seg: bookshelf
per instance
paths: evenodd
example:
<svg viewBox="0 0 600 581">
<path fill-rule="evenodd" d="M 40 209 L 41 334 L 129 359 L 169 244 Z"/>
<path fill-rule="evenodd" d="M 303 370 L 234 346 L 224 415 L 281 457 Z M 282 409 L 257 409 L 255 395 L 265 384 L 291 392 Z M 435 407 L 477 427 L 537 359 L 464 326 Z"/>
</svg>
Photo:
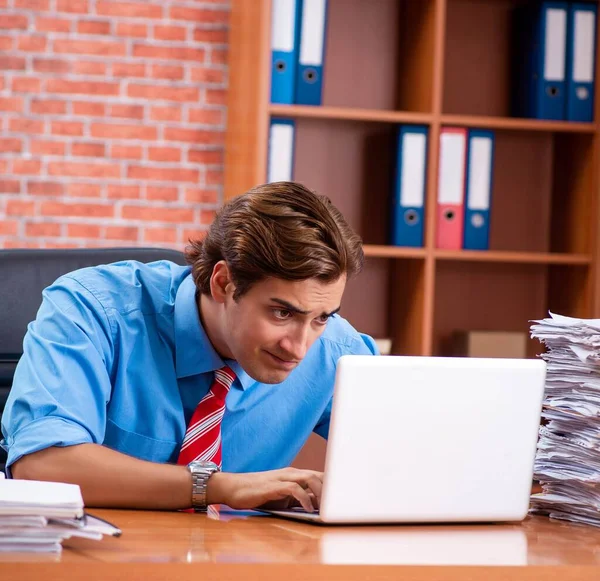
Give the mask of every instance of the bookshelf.
<svg viewBox="0 0 600 581">
<path fill-rule="evenodd" d="M 393 337 L 393 354 L 445 355 L 451 333 L 458 329 L 528 331 L 530 319 L 545 317 L 549 309 L 572 316 L 600 317 L 598 253 L 600 234 L 598 226 L 599 124 L 511 118 L 510 23 L 512 9 L 523 0 L 329 0 L 322 107 L 270 104 L 269 99 L 270 67 L 270 0 L 231 0 L 230 77 L 225 166 L 225 196 L 226 200 L 266 180 L 269 118 L 283 117 L 296 119 L 294 179 L 330 197 L 365 241 L 366 264 L 363 274 L 348 284 L 341 311 L 358 329 L 377 337 Z M 436 206 L 439 136 L 442 126 L 476 127 L 495 130 L 496 142 L 489 251 L 448 251 L 435 248 Z M 425 237 L 423 249 L 387 246 L 388 208 L 393 176 L 395 125 L 407 123 L 429 126 Z M 528 353 L 533 357 L 541 348 L 531 340 Z M 596 120 L 599 111 L 596 88 Z"/>
</svg>

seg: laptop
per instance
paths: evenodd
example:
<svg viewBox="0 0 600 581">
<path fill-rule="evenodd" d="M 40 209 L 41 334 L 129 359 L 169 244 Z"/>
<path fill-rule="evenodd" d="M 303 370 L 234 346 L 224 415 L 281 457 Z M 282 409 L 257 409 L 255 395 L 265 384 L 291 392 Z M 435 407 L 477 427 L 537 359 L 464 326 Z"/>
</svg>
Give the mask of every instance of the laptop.
<svg viewBox="0 0 600 581">
<path fill-rule="evenodd" d="M 547 365 L 542 359 L 521 359 L 345 355 L 340 358 L 337 368 L 320 510 L 312 514 L 300 509 L 263 511 L 274 515 L 313 522 L 337 524 L 366 523 L 437 523 L 521 521 L 528 513 Z"/>
</svg>

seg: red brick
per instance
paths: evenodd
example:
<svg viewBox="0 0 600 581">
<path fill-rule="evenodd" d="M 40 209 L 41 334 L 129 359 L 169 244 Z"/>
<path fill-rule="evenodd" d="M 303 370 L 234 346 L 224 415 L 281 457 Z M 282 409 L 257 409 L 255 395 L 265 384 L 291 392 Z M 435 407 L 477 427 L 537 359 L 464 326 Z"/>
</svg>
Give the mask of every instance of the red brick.
<svg viewBox="0 0 600 581">
<path fill-rule="evenodd" d="M 192 229 L 184 229 L 183 234 L 183 240 L 187 242 L 197 240 L 203 240 L 206 236 L 207 232 L 206 230 Z"/>
<path fill-rule="evenodd" d="M 101 238 L 101 230 L 100 226 L 89 224 L 67 224 L 67 234 L 69 237 L 86 238 Z"/>
<path fill-rule="evenodd" d="M 57 236 L 61 236 L 61 225 L 57 223 L 52 223 L 44 222 L 42 223 L 38 222 L 30 223 L 32 222 L 26 224 L 25 228 L 25 232 L 26 236 L 31 237 Z"/>
<path fill-rule="evenodd" d="M 164 139 L 170 141 L 180 141 L 206 145 L 224 145 L 224 136 L 223 132 L 217 131 L 209 131 L 193 129 L 166 127 L 164 133 Z"/>
<path fill-rule="evenodd" d="M 76 183 L 72 183 L 67 185 L 67 195 L 73 197 L 84 197 L 99 198 L 101 195 L 101 186 L 97 184 Z"/>
<path fill-rule="evenodd" d="M 154 121 L 181 121 L 181 106 L 152 106 L 150 112 L 150 119 Z"/>
<path fill-rule="evenodd" d="M 32 52 L 43 52 L 46 48 L 46 36 L 28 36 L 21 36 L 18 38 L 17 45 L 18 50 Z"/>
<path fill-rule="evenodd" d="M 22 112 L 23 108 L 23 99 L 20 97 L 0 97 L 0 111 Z"/>
<path fill-rule="evenodd" d="M 134 146 L 112 145 L 110 153 L 110 156 L 114 158 L 133 159 L 142 159 L 142 148 L 139 146 Z"/>
<path fill-rule="evenodd" d="M 194 182 L 198 181 L 199 174 L 198 170 L 192 169 L 185 169 L 177 167 L 152 167 L 132 165 L 128 167 L 127 177 L 130 179 L 154 180 L 163 181 L 171 181 Z"/>
<path fill-rule="evenodd" d="M 35 27 L 37 31 L 44 32 L 60 32 L 67 33 L 71 31 L 72 21 L 67 19 L 44 17 L 38 16 L 35 21 Z"/>
<path fill-rule="evenodd" d="M 194 213 L 192 209 L 186 208 L 158 207 L 138 206 L 124 206 L 122 209 L 122 218 L 135 220 L 178 223 L 193 222 L 194 217 Z"/>
<path fill-rule="evenodd" d="M 110 95 L 115 96 L 119 94 L 119 83 L 99 82 L 77 81 L 72 81 L 60 79 L 48 79 L 46 87 L 47 92 L 53 93 L 87 94 L 96 96 L 101 95 Z"/>
<path fill-rule="evenodd" d="M 103 103 L 85 102 L 73 102 L 73 114 L 77 115 L 92 116 L 105 116 L 105 106 Z"/>
<path fill-rule="evenodd" d="M 66 144 L 62 142 L 32 139 L 30 142 L 30 152 L 35 155 L 49 155 L 64 156 L 66 152 Z"/>
<path fill-rule="evenodd" d="M 190 8 L 182 6 L 173 6 L 170 10 L 169 15 L 171 19 L 182 20 L 189 22 L 196 22 L 206 24 L 227 24 L 229 20 L 229 10 L 214 10 L 194 8 Z"/>
<path fill-rule="evenodd" d="M 175 243 L 177 239 L 177 229 L 173 227 L 174 228 L 155 228 L 148 227 L 144 228 L 143 239 L 144 242 L 157 243 Z"/>
<path fill-rule="evenodd" d="M 84 20 L 80 20 L 77 25 L 77 32 L 83 34 L 94 34 L 105 35 L 110 34 L 110 21 Z"/>
<path fill-rule="evenodd" d="M 199 220 L 201 224 L 204 224 L 209 225 L 213 223 L 215 219 L 216 215 L 216 211 L 214 210 L 207 210 L 201 209 L 200 211 Z"/>
<path fill-rule="evenodd" d="M 135 44 L 133 48 L 133 57 L 152 58 L 174 60 L 190 60 L 199 63 L 204 62 L 206 53 L 205 48 L 191 48 L 184 46 L 159 46 L 144 44 Z"/>
<path fill-rule="evenodd" d="M 66 101 L 52 100 L 33 99 L 30 104 L 30 109 L 31 113 L 38 114 L 66 114 Z"/>
<path fill-rule="evenodd" d="M 26 175 L 39 174 L 41 171 L 41 162 L 38 160 L 34 160 L 20 159 L 18 160 L 13 160 L 12 165 L 12 173 L 19 175 Z"/>
<path fill-rule="evenodd" d="M 186 28 L 181 26 L 172 26 L 154 25 L 154 38 L 159 40 L 174 41 L 182 41 L 186 40 L 187 32 Z"/>
<path fill-rule="evenodd" d="M 9 128 L 11 132 L 22 133 L 44 133 L 44 122 L 39 120 L 35 120 L 20 118 L 10 119 L 9 124 Z M 0 105 L 2 100 L 0 99 Z"/>
<path fill-rule="evenodd" d="M 194 30 L 193 38 L 195 42 L 204 42 L 218 44 L 227 44 L 229 39 L 228 38 L 228 30 L 224 29 L 206 29 L 198 28 Z"/>
<path fill-rule="evenodd" d="M 82 136 L 84 132 L 83 127 L 83 123 L 79 122 L 59 121 L 53 121 L 51 124 L 51 133 L 59 135 Z"/>
<path fill-rule="evenodd" d="M 146 65 L 141 63 L 113 63 L 112 68 L 112 72 L 113 76 L 118 77 L 146 77 Z"/>
<path fill-rule="evenodd" d="M 108 185 L 108 197 L 112 199 L 136 199 L 140 197 L 140 186 L 134 185 Z"/>
<path fill-rule="evenodd" d="M 204 67 L 193 67 L 191 71 L 191 79 L 193 83 L 210 84 L 221 84 L 225 83 L 225 74 L 223 70 L 219 69 Z"/>
<path fill-rule="evenodd" d="M 192 163 L 197 163 L 209 165 L 222 165 L 224 161 L 223 156 L 222 150 L 199 150 L 191 149 L 188 153 L 188 161 Z"/>
<path fill-rule="evenodd" d="M 58 182 L 49 182 L 41 181 L 37 182 L 27 181 L 27 193 L 31 195 L 38 195 L 59 196 L 64 194 L 64 188 L 62 184 Z"/>
<path fill-rule="evenodd" d="M 70 72 L 71 68 L 71 64 L 67 61 L 58 59 L 34 59 L 33 64 L 34 71 L 38 72 L 47 73 L 57 73 L 61 74 Z"/>
<path fill-rule="evenodd" d="M 205 101 L 207 104 L 226 105 L 226 100 L 227 94 L 225 90 L 221 89 L 207 89 L 205 95 Z"/>
<path fill-rule="evenodd" d="M 187 188 L 185 194 L 185 201 L 189 203 L 199 203 L 216 204 L 218 200 L 217 190 L 213 190 L 201 188 Z"/>
<path fill-rule="evenodd" d="M 41 81 L 39 78 L 29 77 L 13 77 L 12 84 L 12 92 L 40 92 L 41 86 Z"/>
<path fill-rule="evenodd" d="M 105 238 L 111 240 L 118 240 L 137 241 L 139 236 L 139 232 L 138 228 L 134 227 L 114 226 L 107 226 L 105 233 Z"/>
<path fill-rule="evenodd" d="M 207 170 L 205 176 L 205 181 L 206 185 L 211 186 L 211 185 L 215 186 L 219 186 L 223 184 L 224 178 L 222 169 L 217 170 L 213 169 L 211 170 Z"/>
<path fill-rule="evenodd" d="M 96 163 L 50 162 L 48 165 L 48 175 L 54 175 L 80 177 L 115 178 L 120 178 L 120 165 L 112 163 Z"/>
<path fill-rule="evenodd" d="M 162 187 L 146 186 L 146 199 L 150 200 L 163 201 L 176 201 L 178 198 L 178 189 L 175 187 Z"/>
<path fill-rule="evenodd" d="M 160 78 L 178 80 L 184 78 L 184 69 L 182 66 L 168 65 L 153 65 L 151 68 L 151 77 L 156 78 Z"/>
<path fill-rule="evenodd" d="M 17 235 L 17 231 L 19 223 L 18 221 L 0 221 L 0 235 L 6 235 L 13 236 Z"/>
<path fill-rule="evenodd" d="M 188 101 L 197 102 L 199 98 L 199 89 L 192 87 L 177 87 L 157 85 L 142 85 L 130 84 L 128 88 L 128 97 L 151 99 L 155 100 Z"/>
<path fill-rule="evenodd" d="M 108 2 L 99 0 L 96 5 L 96 14 L 120 17 L 158 18 L 162 18 L 163 14 L 163 7 L 159 4 L 150 4 L 146 1 L 137 3 L 127 2 Z"/>
<path fill-rule="evenodd" d="M 106 76 L 107 66 L 105 63 L 96 61 L 80 61 L 78 60 L 73 63 L 73 73 L 77 74 L 86 75 L 97 75 Z"/>
<path fill-rule="evenodd" d="M 196 108 L 192 109 L 189 109 L 188 118 L 190 123 L 209 125 L 222 125 L 224 122 L 224 111 L 220 110 L 201 108 Z"/>
<path fill-rule="evenodd" d="M 128 118 L 137 119 L 142 119 L 144 115 L 144 107 L 140 105 L 112 105 L 110 108 L 110 117 Z"/>
<path fill-rule="evenodd" d="M 149 147 L 148 154 L 148 158 L 150 161 L 165 162 L 177 162 L 181 161 L 181 149 L 176 147 Z"/>
<path fill-rule="evenodd" d="M 38 11 L 48 11 L 50 3 L 49 0 L 14 0 L 14 7 L 18 9 Z"/>
<path fill-rule="evenodd" d="M 8 51 L 12 49 L 13 47 L 13 38 L 11 37 L 5 36 L 1 36 L 0 39 L 0 50 L 4 51 Z"/>
<path fill-rule="evenodd" d="M 0 138 L 0 153 L 5 153 L 10 152 L 17 153 L 22 151 L 22 140 L 15 138 Z"/>
<path fill-rule="evenodd" d="M 0 55 L 0 70 L 24 70 L 26 67 L 26 63 L 25 58 L 5 55 Z"/>
<path fill-rule="evenodd" d="M 121 23 L 117 23 L 116 36 L 123 36 L 141 38 L 146 38 L 148 34 L 148 30 L 146 24 Z"/>
<path fill-rule="evenodd" d="M 114 206 L 111 204 L 108 205 L 100 204 L 66 203 L 54 202 L 42 202 L 40 215 L 51 216 L 62 216 L 85 217 L 104 217 L 109 218 L 114 216 Z"/>
<path fill-rule="evenodd" d="M 115 41 L 78 40 L 63 40 L 55 40 L 53 44 L 54 53 L 66 53 L 78 55 L 81 54 L 89 54 L 103 56 L 126 56 L 126 46 L 125 42 Z"/>
<path fill-rule="evenodd" d="M 0 29 L 23 29 L 23 30 L 28 28 L 28 18 L 24 15 L 19 15 L 3 14 L 0 20 Z"/>
<path fill-rule="evenodd" d="M 213 47 L 210 53 L 210 64 L 215 65 L 224 65 L 228 64 L 228 59 L 229 57 L 227 48 L 222 49 L 218 49 Z"/>
<path fill-rule="evenodd" d="M 4 244 L 4 248 L 41 248 L 41 244 L 33 242 L 17 240 L 5 240 Z"/>
<path fill-rule="evenodd" d="M 90 133 L 92 137 L 116 139 L 134 139 L 153 140 L 157 139 L 157 129 L 143 124 L 134 124 L 130 125 L 120 124 L 96 123 L 92 123 Z"/>
<path fill-rule="evenodd" d="M 90 13 L 89 12 L 88 0 L 57 0 L 57 10 L 61 12 L 66 12 L 84 14 Z"/>
<path fill-rule="evenodd" d="M 35 203 L 32 201 L 12 200 L 8 200 L 6 204 L 6 215 L 13 215 L 30 216 L 34 215 Z M 1 189 L 0 189 L 0 191 L 6 191 Z"/>
<path fill-rule="evenodd" d="M 71 154 L 74 156 L 97 157 L 104 157 L 105 153 L 105 145 L 102 143 L 81 142 L 77 143 L 73 143 L 71 147 Z"/>
<path fill-rule="evenodd" d="M 63 242 L 62 241 L 58 243 L 56 242 L 45 241 L 43 247 L 46 248 L 50 249 L 55 248 L 59 249 L 72 248 L 77 248 L 80 247 L 76 244 L 67 243 Z"/>
<path fill-rule="evenodd" d="M 9 193 L 20 193 L 20 182 L 15 180 L 4 180 L 0 179 L 0 193 L 4 194 Z"/>
</svg>

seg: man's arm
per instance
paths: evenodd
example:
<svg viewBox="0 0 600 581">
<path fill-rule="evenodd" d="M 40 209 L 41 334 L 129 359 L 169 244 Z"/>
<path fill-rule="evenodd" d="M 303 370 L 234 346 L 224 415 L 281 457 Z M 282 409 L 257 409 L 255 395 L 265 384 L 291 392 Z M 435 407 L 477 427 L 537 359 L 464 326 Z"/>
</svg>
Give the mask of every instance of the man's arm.
<svg viewBox="0 0 600 581">
<path fill-rule="evenodd" d="M 191 475 L 186 466 L 153 463 L 137 459 L 97 444 L 82 444 L 66 447 L 52 447 L 24 456 L 13 464 L 12 473 L 15 478 L 75 483 L 81 487 L 85 505 L 91 507 L 128 508 L 166 510 L 183 509 L 191 507 L 192 491 Z M 209 480 L 207 490 L 207 503 L 212 504 L 226 504 L 231 507 L 243 509 L 260 507 L 268 503 L 275 507 L 284 508 L 293 504 L 300 504 L 307 510 L 311 511 L 314 503 L 317 507 L 321 495 L 322 473 L 288 468 L 281 470 L 247 474 L 219 473 L 213 474 Z"/>
</svg>

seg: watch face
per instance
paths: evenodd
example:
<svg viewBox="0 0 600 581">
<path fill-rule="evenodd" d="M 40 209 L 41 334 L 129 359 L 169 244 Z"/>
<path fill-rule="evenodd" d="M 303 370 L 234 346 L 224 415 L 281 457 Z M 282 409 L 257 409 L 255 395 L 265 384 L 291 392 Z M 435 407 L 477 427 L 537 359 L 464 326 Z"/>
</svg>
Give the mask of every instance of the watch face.
<svg viewBox="0 0 600 581">
<path fill-rule="evenodd" d="M 188 464 L 188 469 L 192 470 L 198 469 L 197 470 L 203 469 L 214 470 L 218 470 L 218 465 L 213 462 L 212 462 L 193 461 Z"/>
</svg>

